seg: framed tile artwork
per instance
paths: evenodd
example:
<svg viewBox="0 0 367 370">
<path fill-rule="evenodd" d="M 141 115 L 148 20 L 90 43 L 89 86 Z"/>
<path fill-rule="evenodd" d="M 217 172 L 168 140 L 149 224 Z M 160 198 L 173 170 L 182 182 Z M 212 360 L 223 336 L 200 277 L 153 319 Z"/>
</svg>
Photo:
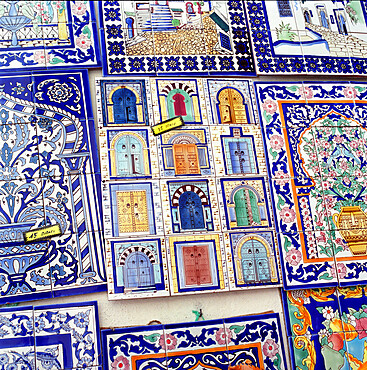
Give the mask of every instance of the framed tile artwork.
<svg viewBox="0 0 367 370">
<path fill-rule="evenodd" d="M 284 84 L 276 83 L 256 83 L 256 90 L 265 140 L 265 144 L 277 227 L 278 231 L 285 289 L 292 289 L 307 286 L 311 287 L 330 286 L 347 286 L 366 281 L 365 220 L 366 199 L 365 174 L 365 113 L 367 85 L 363 83 L 320 83 L 305 82 Z"/>
<path fill-rule="evenodd" d="M 138 368 L 175 369 L 184 369 L 188 366 L 201 369 L 203 368 L 224 369 L 241 365 L 245 368 L 252 369 L 287 369 L 284 351 L 284 347 L 278 314 L 267 314 L 190 323 L 134 327 L 109 330 L 102 330 L 103 355 L 105 368 L 129 368 L 133 370 Z M 128 344 L 133 340 L 134 346 Z"/>
<path fill-rule="evenodd" d="M 245 2 L 248 17 L 257 73 L 262 74 L 301 74 L 358 75 L 366 73 L 367 61 L 367 35 L 366 31 L 367 11 L 367 5 L 365 1 L 340 1 L 326 0 L 321 2 L 297 0 L 292 1 L 286 0 L 267 1 L 261 0 L 249 0 Z"/>
<path fill-rule="evenodd" d="M 101 67 L 97 29 L 93 1 L 3 1 L 0 5 L 0 67 L 3 72 L 12 72 L 16 70 L 58 69 L 74 67 Z"/>
<path fill-rule="evenodd" d="M 162 2 L 152 1 L 101 1 L 99 5 L 101 42 L 104 57 L 103 70 L 104 75 L 132 74 L 167 75 L 185 74 L 190 75 L 240 75 L 253 76 L 255 73 L 243 1 L 210 1 L 198 2 L 166 1 Z"/>
<path fill-rule="evenodd" d="M 107 273 L 109 299 L 119 299 L 213 292 L 253 288 L 272 287 L 281 283 L 278 261 L 278 240 L 274 229 L 273 212 L 269 191 L 267 165 L 261 127 L 259 121 L 253 85 L 247 80 L 206 79 L 198 78 L 119 78 L 113 77 L 96 78 L 96 87 L 104 221 L 104 233 L 107 243 Z M 178 115 L 183 115 L 184 125 L 155 137 L 150 127 Z M 125 261 L 135 262 L 134 278 L 128 278 L 129 264 Z M 125 255 L 125 251 L 140 251 L 129 261 Z M 253 274 L 247 278 L 243 277 L 251 270 Z M 205 273 L 202 278 L 199 272 L 202 268 Z"/>
<path fill-rule="evenodd" d="M 366 366 L 366 350 L 367 346 L 366 339 L 367 335 L 364 324 L 366 317 L 366 286 L 355 286 L 344 288 L 322 288 L 302 290 L 283 291 L 283 301 L 287 325 L 287 332 L 291 353 L 292 368 L 307 369 L 338 369 L 342 370 L 361 369 Z"/>
<path fill-rule="evenodd" d="M 106 260 L 109 279 L 108 284 L 109 298 L 112 299 L 163 296 L 169 296 L 169 288 L 166 255 L 165 238 L 153 238 L 155 239 L 113 240 L 108 240 L 106 248 Z"/>
<path fill-rule="evenodd" d="M 65 73 L 54 73 L 52 77 L 41 72 L 30 75 L 1 76 L 0 109 L 1 130 L 0 139 L 1 160 L 0 179 L 0 239 L 1 243 L 0 272 L 0 302 L 15 302 L 38 298 L 74 294 L 105 289 L 105 281 L 102 229 L 100 175 L 95 132 L 89 99 L 88 76 L 86 71 L 69 71 Z M 62 236 L 52 239 L 24 245 L 23 232 L 54 224 L 60 224 Z"/>
<path fill-rule="evenodd" d="M 101 365 L 101 351 L 97 302 L 84 302 L 76 304 L 50 305 L 33 307 L 29 306 L 0 309 L 0 355 L 2 368 L 19 368 L 62 369 L 69 370 L 79 368 L 96 368 Z"/>
</svg>

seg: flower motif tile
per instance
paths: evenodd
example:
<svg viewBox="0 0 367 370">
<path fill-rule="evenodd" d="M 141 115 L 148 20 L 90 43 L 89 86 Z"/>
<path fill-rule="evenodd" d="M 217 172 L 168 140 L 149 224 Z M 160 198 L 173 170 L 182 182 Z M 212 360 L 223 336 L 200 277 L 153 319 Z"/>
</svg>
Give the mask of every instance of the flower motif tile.
<svg viewBox="0 0 367 370">
<path fill-rule="evenodd" d="M 1 170 L 0 190 L 1 213 L 0 222 L 2 246 L 1 251 L 1 302 L 12 302 L 52 296 L 55 287 L 59 294 L 86 291 L 90 288 L 99 290 L 105 288 L 103 245 L 100 233 L 102 229 L 99 163 L 97 158 L 96 139 L 91 112 L 86 72 L 69 71 L 68 73 L 54 73 L 51 78 L 46 72 L 1 77 L 0 130 Z M 54 224 L 59 224 L 63 235 L 54 239 L 24 245 L 23 232 Z M 84 287 L 79 286 L 84 280 Z"/>
<path fill-rule="evenodd" d="M 208 366 L 218 368 L 226 368 L 230 366 L 244 366 L 250 368 L 268 368 L 287 369 L 279 318 L 278 314 L 268 314 L 236 318 L 188 323 L 107 330 L 102 330 L 102 339 L 104 355 L 104 367 L 121 368 L 121 367 L 135 369 L 139 366 L 154 366 L 160 369 L 166 368 L 178 370 L 186 368 L 188 363 L 192 366 L 203 368 Z M 134 340 L 135 346 L 127 346 L 128 340 Z"/>
<path fill-rule="evenodd" d="M 366 297 L 366 286 L 353 286 L 344 288 L 324 288 L 300 290 L 283 291 L 283 301 L 285 312 L 288 336 L 291 352 L 292 365 L 305 369 L 327 369 L 335 367 L 342 369 L 364 368 L 366 362 L 365 351 L 367 334 L 365 328 L 365 322 L 367 317 L 365 301 Z"/>
<path fill-rule="evenodd" d="M 104 61 L 104 75 L 129 74 L 172 75 L 179 73 L 187 75 L 213 75 L 217 74 L 254 75 L 254 64 L 250 48 L 249 37 L 243 1 L 220 1 L 190 2 L 172 1 L 165 3 L 148 2 L 142 3 L 136 1 L 124 2 L 101 1 L 99 5 L 100 23 L 100 30 Z"/>
<path fill-rule="evenodd" d="M 0 310 L 0 363 L 4 368 L 17 367 L 21 364 L 29 368 L 50 369 L 69 369 L 99 366 L 101 361 L 101 355 L 97 306 L 97 302 L 84 302 L 77 305 L 71 304 L 30 307 L 22 307 L 4 308 Z"/>
<path fill-rule="evenodd" d="M 336 277 L 340 286 L 351 285 L 365 281 L 364 268 L 366 261 L 366 255 L 364 238 L 365 232 L 365 154 L 365 124 L 362 118 L 364 114 L 366 88 L 365 84 L 321 83 L 305 83 L 281 84 L 255 83 L 259 106 L 262 108 L 261 123 L 265 137 L 265 143 L 277 229 L 280 234 L 281 256 L 285 289 L 301 288 L 306 284 L 310 287 L 334 285 Z"/>
<path fill-rule="evenodd" d="M 97 31 L 93 1 L 12 1 L 0 3 L 0 9 L 1 61 L 0 65 L 2 71 L 27 70 L 79 67 L 96 67 L 101 65 L 99 52 Z"/>
</svg>

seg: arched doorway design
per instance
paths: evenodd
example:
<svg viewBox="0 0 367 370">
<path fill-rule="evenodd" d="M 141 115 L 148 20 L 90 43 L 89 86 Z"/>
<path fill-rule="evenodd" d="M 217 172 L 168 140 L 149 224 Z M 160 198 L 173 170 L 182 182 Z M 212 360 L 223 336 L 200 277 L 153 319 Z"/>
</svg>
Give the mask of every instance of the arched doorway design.
<svg viewBox="0 0 367 370">
<path fill-rule="evenodd" d="M 237 90 L 233 88 L 225 88 L 220 90 L 217 97 L 218 102 L 217 107 L 219 111 L 220 123 L 225 124 L 243 123 L 247 123 L 247 118 L 246 107 L 244 103 L 244 99 L 241 93 Z"/>
<path fill-rule="evenodd" d="M 242 140 L 233 141 L 228 143 L 230 157 L 232 168 L 232 173 L 236 174 L 237 173 L 252 173 L 254 170 L 253 161 L 250 160 L 250 153 L 247 141 Z M 252 156 L 254 154 L 251 152 Z"/>
<path fill-rule="evenodd" d="M 153 266 L 148 256 L 142 252 L 138 251 L 136 252 L 130 253 L 126 259 L 124 267 L 124 275 L 125 287 L 130 288 L 146 287 L 154 285 L 154 279 Z"/>
<path fill-rule="evenodd" d="M 122 88 L 115 91 L 112 96 L 113 110 L 114 124 L 125 124 L 130 123 L 137 122 L 138 117 L 137 116 L 137 112 L 136 103 L 137 103 L 135 94 L 130 90 L 126 88 Z"/>
<path fill-rule="evenodd" d="M 235 193 L 234 198 L 235 210 L 237 226 L 242 226 L 261 225 L 261 219 L 256 194 L 252 190 L 245 188 L 241 188 Z"/>
<path fill-rule="evenodd" d="M 187 92 L 181 89 L 176 89 L 170 91 L 167 96 L 167 105 L 169 118 L 172 118 L 176 116 L 181 115 L 185 121 L 194 121 L 192 107 L 191 98 Z"/>
<path fill-rule="evenodd" d="M 271 274 L 269 262 L 269 254 L 265 245 L 261 241 L 251 238 L 253 239 L 248 240 L 242 245 L 241 252 L 241 264 L 244 282 L 246 283 L 261 282 L 267 282 L 271 280 Z"/>
<path fill-rule="evenodd" d="M 305 22 L 311 23 L 312 24 L 310 12 L 307 10 L 305 10 L 303 14 L 304 14 L 304 16 Z"/>
<path fill-rule="evenodd" d="M 338 12 L 337 17 L 336 15 L 339 31 L 340 34 L 348 35 L 347 27 L 346 22 L 346 20 L 344 14 L 341 13 L 343 12 Z"/>
<path fill-rule="evenodd" d="M 205 223 L 202 202 L 198 194 L 192 191 L 186 191 L 180 196 L 179 201 L 179 212 L 181 224 L 181 228 L 186 230 L 193 229 L 205 229 Z"/>
<path fill-rule="evenodd" d="M 116 176 L 136 176 L 144 174 L 144 160 L 142 143 L 135 137 L 131 135 L 124 135 L 117 140 L 115 147 L 115 156 Z"/>
<path fill-rule="evenodd" d="M 134 19 L 130 17 L 128 17 L 127 19 L 126 17 L 126 21 L 128 30 L 128 36 L 129 38 L 133 38 L 134 36 L 134 29 L 133 27 L 134 23 Z"/>
<path fill-rule="evenodd" d="M 320 21 L 321 25 L 326 28 L 329 28 L 329 22 L 327 17 L 326 12 L 324 8 L 321 8 L 319 11 Z"/>
</svg>

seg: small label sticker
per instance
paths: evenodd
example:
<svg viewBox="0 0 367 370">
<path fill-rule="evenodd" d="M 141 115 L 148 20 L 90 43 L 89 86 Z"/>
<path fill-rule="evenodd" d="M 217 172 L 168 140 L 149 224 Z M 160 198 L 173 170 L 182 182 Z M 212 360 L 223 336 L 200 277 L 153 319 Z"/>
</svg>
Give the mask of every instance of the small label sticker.
<svg viewBox="0 0 367 370">
<path fill-rule="evenodd" d="M 38 241 L 42 240 L 46 240 L 56 236 L 62 235 L 62 233 L 61 228 L 59 224 L 55 224 L 55 225 L 48 226 L 37 229 L 34 229 L 23 233 L 25 243 L 29 243 Z"/>
<path fill-rule="evenodd" d="M 180 127 L 184 125 L 184 122 L 181 116 L 180 116 L 173 118 L 160 123 L 151 127 L 154 135 L 156 136 L 164 133 L 173 129 Z"/>
</svg>

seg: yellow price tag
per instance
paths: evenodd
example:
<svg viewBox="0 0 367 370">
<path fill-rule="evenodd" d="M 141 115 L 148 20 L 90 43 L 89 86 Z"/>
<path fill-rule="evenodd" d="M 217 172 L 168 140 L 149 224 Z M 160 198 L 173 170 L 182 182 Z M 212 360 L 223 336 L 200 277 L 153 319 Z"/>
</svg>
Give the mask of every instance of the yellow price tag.
<svg viewBox="0 0 367 370">
<path fill-rule="evenodd" d="M 47 226 L 40 228 L 28 231 L 23 233 L 25 243 L 29 243 L 48 239 L 52 237 L 58 236 L 62 234 L 61 228 L 59 224 L 54 224 L 56 225 Z"/>
<path fill-rule="evenodd" d="M 156 136 L 164 133 L 173 129 L 180 127 L 184 125 L 184 122 L 181 116 L 180 116 L 173 118 L 160 123 L 151 127 L 154 135 Z"/>
</svg>

